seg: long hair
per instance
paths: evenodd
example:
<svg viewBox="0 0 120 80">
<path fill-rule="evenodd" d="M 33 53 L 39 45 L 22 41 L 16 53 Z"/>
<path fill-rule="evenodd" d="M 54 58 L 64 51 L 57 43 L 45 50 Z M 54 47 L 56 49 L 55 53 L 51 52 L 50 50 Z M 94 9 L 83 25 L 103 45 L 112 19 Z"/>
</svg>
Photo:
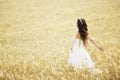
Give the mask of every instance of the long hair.
<svg viewBox="0 0 120 80">
<path fill-rule="evenodd" d="M 81 18 L 77 20 L 77 26 L 79 31 L 78 31 L 80 35 L 82 40 L 83 40 L 84 45 L 86 46 L 87 41 L 88 33 L 87 25 L 85 19 Z"/>
</svg>

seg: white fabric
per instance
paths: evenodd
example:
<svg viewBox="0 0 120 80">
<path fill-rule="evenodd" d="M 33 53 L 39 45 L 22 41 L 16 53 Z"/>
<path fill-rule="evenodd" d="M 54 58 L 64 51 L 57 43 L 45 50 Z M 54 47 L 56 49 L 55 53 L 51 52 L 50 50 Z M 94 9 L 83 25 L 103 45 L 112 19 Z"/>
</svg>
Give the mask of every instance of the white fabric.
<svg viewBox="0 0 120 80">
<path fill-rule="evenodd" d="M 74 43 L 71 51 L 70 52 L 68 60 L 68 63 L 73 66 L 73 67 L 82 69 L 83 68 L 93 68 L 94 67 L 94 63 L 92 62 L 91 58 L 87 52 L 84 48 L 82 40 L 76 38 L 74 41 Z"/>
</svg>

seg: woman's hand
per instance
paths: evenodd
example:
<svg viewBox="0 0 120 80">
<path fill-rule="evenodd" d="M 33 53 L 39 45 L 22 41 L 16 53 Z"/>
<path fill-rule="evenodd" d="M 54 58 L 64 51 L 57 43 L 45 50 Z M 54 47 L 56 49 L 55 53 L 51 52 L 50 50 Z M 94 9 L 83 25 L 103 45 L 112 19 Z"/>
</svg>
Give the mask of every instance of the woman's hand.
<svg viewBox="0 0 120 80">
<path fill-rule="evenodd" d="M 98 47 L 100 51 L 102 51 L 103 53 L 104 49 L 103 47 L 102 47 Z"/>
</svg>

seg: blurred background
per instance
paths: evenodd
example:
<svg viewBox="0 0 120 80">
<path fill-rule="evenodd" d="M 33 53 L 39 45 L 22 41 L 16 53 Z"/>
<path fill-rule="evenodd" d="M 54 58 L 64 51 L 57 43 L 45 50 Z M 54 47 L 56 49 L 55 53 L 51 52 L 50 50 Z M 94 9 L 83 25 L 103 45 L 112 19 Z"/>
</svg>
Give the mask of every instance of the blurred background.
<svg viewBox="0 0 120 80">
<path fill-rule="evenodd" d="M 120 78 L 120 0 L 0 0 L 0 80 L 119 80 Z M 69 53 L 72 43 L 72 39 L 73 33 L 77 27 L 76 28 L 76 23 L 77 19 L 82 17 L 82 18 L 86 19 L 88 25 L 89 35 L 99 44 L 105 48 L 105 52 L 100 52 L 95 46 L 88 41 L 88 44 L 86 48 L 97 68 L 98 68 L 103 72 L 99 74 L 92 74 L 88 71 L 74 70 L 67 62 L 68 57 Z"/>
</svg>

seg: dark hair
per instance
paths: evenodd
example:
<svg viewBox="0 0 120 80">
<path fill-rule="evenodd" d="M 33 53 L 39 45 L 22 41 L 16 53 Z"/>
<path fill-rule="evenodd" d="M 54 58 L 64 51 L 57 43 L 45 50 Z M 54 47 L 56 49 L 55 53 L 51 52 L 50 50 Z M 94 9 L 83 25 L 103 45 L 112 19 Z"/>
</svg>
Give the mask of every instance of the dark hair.
<svg viewBox="0 0 120 80">
<path fill-rule="evenodd" d="M 80 35 L 82 40 L 83 40 L 84 45 L 86 45 L 87 41 L 88 33 L 87 25 L 85 19 L 81 18 L 77 20 L 77 26 L 79 31 L 78 31 Z"/>
</svg>

